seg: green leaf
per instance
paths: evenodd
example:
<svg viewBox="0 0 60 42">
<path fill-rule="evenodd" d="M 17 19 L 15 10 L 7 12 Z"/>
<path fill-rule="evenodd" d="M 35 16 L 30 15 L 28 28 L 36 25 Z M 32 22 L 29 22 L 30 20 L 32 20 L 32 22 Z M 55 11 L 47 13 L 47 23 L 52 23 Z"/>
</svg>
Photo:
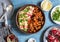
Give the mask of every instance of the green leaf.
<svg viewBox="0 0 60 42">
<path fill-rule="evenodd" d="M 20 18 L 20 22 L 23 22 L 22 18 L 21 20 Z"/>
<path fill-rule="evenodd" d="M 29 7 L 27 7 L 22 11 L 27 12 L 29 11 Z"/>
<path fill-rule="evenodd" d="M 24 12 L 23 14 L 18 15 L 22 18 L 24 16 L 25 16 Z"/>
<path fill-rule="evenodd" d="M 60 16 L 58 19 L 59 23 L 60 21 Z"/>
<path fill-rule="evenodd" d="M 24 28 L 24 31 L 27 31 L 27 28 Z"/>
<path fill-rule="evenodd" d="M 59 8 L 57 8 L 56 11 L 53 12 L 53 14 L 52 19 L 58 21 L 60 21 L 59 17 L 60 19 L 60 15 Z"/>
</svg>

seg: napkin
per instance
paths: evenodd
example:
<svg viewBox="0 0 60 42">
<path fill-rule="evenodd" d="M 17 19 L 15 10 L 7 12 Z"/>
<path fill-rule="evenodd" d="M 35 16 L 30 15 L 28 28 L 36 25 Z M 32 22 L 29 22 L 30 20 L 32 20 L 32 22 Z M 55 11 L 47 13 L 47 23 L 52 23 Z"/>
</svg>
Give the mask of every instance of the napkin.
<svg viewBox="0 0 60 42">
<path fill-rule="evenodd" d="M 9 27 L 0 27 L 0 42 L 5 42 L 6 37 L 10 34 L 11 34 Z"/>
<path fill-rule="evenodd" d="M 1 3 L 0 4 L 0 18 L 3 13 L 3 9 Z"/>
</svg>

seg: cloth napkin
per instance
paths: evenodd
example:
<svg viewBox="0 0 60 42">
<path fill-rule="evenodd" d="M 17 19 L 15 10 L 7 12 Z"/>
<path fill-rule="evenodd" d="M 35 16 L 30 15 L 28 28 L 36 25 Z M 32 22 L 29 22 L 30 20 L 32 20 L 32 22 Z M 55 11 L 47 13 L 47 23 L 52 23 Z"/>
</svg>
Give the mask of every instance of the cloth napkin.
<svg viewBox="0 0 60 42">
<path fill-rule="evenodd" d="M 5 42 L 6 37 L 10 34 L 11 34 L 9 27 L 0 27 L 0 42 Z"/>
</svg>

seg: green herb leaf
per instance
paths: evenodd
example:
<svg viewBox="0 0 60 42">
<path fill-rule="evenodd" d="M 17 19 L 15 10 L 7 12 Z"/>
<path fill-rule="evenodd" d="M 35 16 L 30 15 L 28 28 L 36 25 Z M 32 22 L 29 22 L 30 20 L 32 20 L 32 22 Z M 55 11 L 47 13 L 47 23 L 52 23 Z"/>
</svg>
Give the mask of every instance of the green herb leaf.
<svg viewBox="0 0 60 42">
<path fill-rule="evenodd" d="M 27 7 L 22 11 L 27 12 L 29 11 L 29 7 Z"/>
<path fill-rule="evenodd" d="M 60 21 L 59 17 L 60 19 L 60 13 L 59 8 L 55 8 L 57 9 L 52 13 L 53 15 L 52 14 L 52 19 L 56 21 Z"/>
<path fill-rule="evenodd" d="M 24 31 L 27 31 L 27 28 L 24 28 Z"/>
<path fill-rule="evenodd" d="M 20 22 L 23 22 L 22 18 L 21 20 L 20 18 Z"/>
</svg>

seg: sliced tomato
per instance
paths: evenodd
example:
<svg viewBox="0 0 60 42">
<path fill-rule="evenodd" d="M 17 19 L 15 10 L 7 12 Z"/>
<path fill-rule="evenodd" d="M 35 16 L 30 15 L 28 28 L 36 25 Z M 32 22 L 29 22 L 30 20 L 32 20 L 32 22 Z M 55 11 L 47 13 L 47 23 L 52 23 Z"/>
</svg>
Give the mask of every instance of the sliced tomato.
<svg viewBox="0 0 60 42">
<path fill-rule="evenodd" d="M 26 14 L 31 17 L 33 15 L 30 14 Z"/>
<path fill-rule="evenodd" d="M 23 29 L 23 26 L 20 26 L 20 29 Z"/>
</svg>

